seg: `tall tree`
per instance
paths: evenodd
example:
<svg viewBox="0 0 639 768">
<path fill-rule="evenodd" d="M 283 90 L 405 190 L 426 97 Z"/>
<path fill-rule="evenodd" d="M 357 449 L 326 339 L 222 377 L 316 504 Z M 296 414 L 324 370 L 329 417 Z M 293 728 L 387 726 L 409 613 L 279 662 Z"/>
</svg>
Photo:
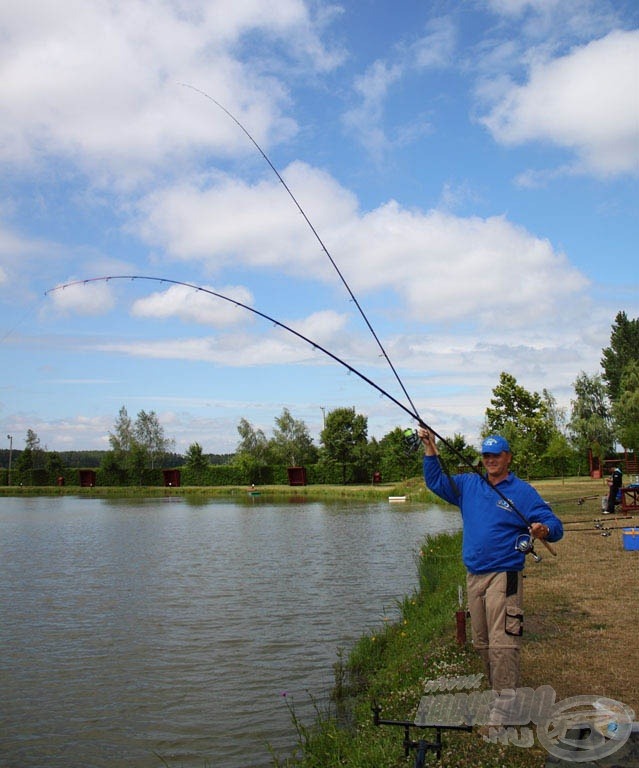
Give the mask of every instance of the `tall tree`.
<svg viewBox="0 0 639 768">
<path fill-rule="evenodd" d="M 15 469 L 19 474 L 27 472 L 34 468 L 34 453 L 32 449 L 27 447 L 19 453 L 18 459 L 15 465 Z"/>
<path fill-rule="evenodd" d="M 55 482 L 58 477 L 63 477 L 65 469 L 60 453 L 54 451 L 47 454 L 46 458 L 45 467 L 49 475 L 50 482 Z"/>
<path fill-rule="evenodd" d="M 573 384 L 575 397 L 571 402 L 571 414 L 568 424 L 568 434 L 573 445 L 578 452 L 585 456 L 589 450 L 596 456 L 602 457 L 612 451 L 614 445 L 613 426 L 610 408 L 606 393 L 606 388 L 602 377 L 598 374 L 591 376 L 582 371 Z"/>
<path fill-rule="evenodd" d="M 320 437 L 327 458 L 342 465 L 342 481 L 346 483 L 346 465 L 351 462 L 355 463 L 362 458 L 367 442 L 367 417 L 356 413 L 354 408 L 343 407 L 332 410 L 326 417 L 326 421 Z"/>
<path fill-rule="evenodd" d="M 144 470 L 147 465 L 149 454 L 146 447 L 134 440 L 128 455 L 127 466 L 130 477 L 134 479 L 140 486 L 144 484 Z"/>
<path fill-rule="evenodd" d="M 303 421 L 294 419 L 288 409 L 284 408 L 280 416 L 275 419 L 276 427 L 270 444 L 271 452 L 275 461 L 282 464 L 287 464 L 291 466 L 300 465 L 313 462 L 316 458 L 317 451 L 307 426 Z"/>
<path fill-rule="evenodd" d="M 28 429 L 27 434 L 25 440 L 25 444 L 26 448 L 32 451 L 36 451 L 41 449 L 41 445 L 40 440 L 38 436 L 32 429 Z"/>
<path fill-rule="evenodd" d="M 237 430 L 240 436 L 240 441 L 237 446 L 236 452 L 249 454 L 255 458 L 264 458 L 266 454 L 268 442 L 262 429 L 256 428 L 246 419 L 242 418 L 237 426 Z"/>
<path fill-rule="evenodd" d="M 42 468 L 44 461 L 44 452 L 42 448 L 40 439 L 35 431 L 29 428 L 25 440 L 25 450 L 31 454 L 31 469 L 37 469 Z"/>
<path fill-rule="evenodd" d="M 204 484 L 206 476 L 206 471 L 208 467 L 208 462 L 204 456 L 202 447 L 198 442 L 194 442 L 189 447 L 186 454 L 185 468 L 189 475 L 189 482 L 193 484 L 200 485 Z"/>
<path fill-rule="evenodd" d="M 172 439 L 166 438 L 163 428 L 155 411 L 146 412 L 142 410 L 138 413 L 133 430 L 133 435 L 137 444 L 145 450 L 150 460 L 151 469 L 153 469 L 158 461 L 167 453 L 174 443 Z"/>
<path fill-rule="evenodd" d="M 16 471 L 19 473 L 27 473 L 34 469 L 38 468 L 40 456 L 42 452 L 40 446 L 40 439 L 32 429 L 28 429 L 25 440 L 25 447 L 20 453 L 16 465 Z"/>
<path fill-rule="evenodd" d="M 208 465 L 208 463 L 204 456 L 202 446 L 197 442 L 193 442 L 188 449 L 185 458 L 185 463 L 191 470 L 198 471 L 205 470 Z"/>
<path fill-rule="evenodd" d="M 460 455 L 465 458 L 467 462 L 471 464 L 478 463 L 479 457 L 477 450 L 467 443 L 465 437 L 459 433 L 455 433 L 452 438 L 448 438 L 447 441 L 454 450 L 452 450 L 443 442 L 438 442 L 438 451 L 442 462 L 449 473 L 453 474 L 464 465 Z"/>
<path fill-rule="evenodd" d="M 408 441 L 404 429 L 398 426 L 379 440 L 379 458 L 378 465 L 384 481 L 393 481 L 402 480 L 420 474 L 423 452 L 419 447 L 413 448 Z M 375 441 L 371 440 L 373 446 Z"/>
<path fill-rule="evenodd" d="M 255 428 L 243 417 L 236 428 L 241 438 L 232 464 L 239 467 L 246 477 L 249 483 L 256 483 L 261 482 L 263 468 L 268 464 L 268 442 L 263 430 Z"/>
<path fill-rule="evenodd" d="M 610 346 L 602 350 L 601 365 L 604 371 L 603 377 L 606 382 L 608 394 L 612 402 L 616 401 L 620 394 L 622 376 L 625 367 L 632 361 L 639 362 L 639 318 L 629 320 L 625 311 L 619 311 L 612 326 L 610 341 Z"/>
<path fill-rule="evenodd" d="M 551 439 L 544 455 L 552 464 L 554 468 L 554 474 L 559 475 L 565 475 L 570 460 L 574 453 L 566 436 L 562 432 L 557 432 Z"/>
<path fill-rule="evenodd" d="M 109 433 L 109 442 L 113 451 L 120 454 L 127 453 L 130 449 L 134 438 L 132 421 L 128 414 L 126 407 L 123 405 L 120 409 L 114 427 L 114 431 Z"/>
<path fill-rule="evenodd" d="M 502 371 L 499 383 L 494 389 L 490 407 L 486 409 L 482 434 L 499 433 L 508 439 L 515 457 L 515 461 L 519 467 L 530 467 L 533 461 L 545 453 L 552 437 L 557 431 L 551 396 L 545 391 L 543 397 L 536 392 L 530 392 L 516 382 L 515 376 Z"/>
<path fill-rule="evenodd" d="M 613 404 L 613 413 L 617 429 L 618 438 L 623 447 L 639 454 L 639 362 L 631 361 L 624 369 L 620 382 L 619 396 Z"/>
<path fill-rule="evenodd" d="M 129 416 L 125 405 L 120 408 L 114 427 L 113 432 L 109 432 L 109 441 L 114 455 L 107 460 L 107 467 L 109 474 L 124 476 L 127 472 L 134 478 L 141 481 L 143 469 L 149 464 L 152 470 L 158 461 L 169 451 L 175 440 L 165 438 L 165 433 L 157 415 L 154 411 L 147 412 L 142 410 L 138 413 L 135 424 Z"/>
</svg>

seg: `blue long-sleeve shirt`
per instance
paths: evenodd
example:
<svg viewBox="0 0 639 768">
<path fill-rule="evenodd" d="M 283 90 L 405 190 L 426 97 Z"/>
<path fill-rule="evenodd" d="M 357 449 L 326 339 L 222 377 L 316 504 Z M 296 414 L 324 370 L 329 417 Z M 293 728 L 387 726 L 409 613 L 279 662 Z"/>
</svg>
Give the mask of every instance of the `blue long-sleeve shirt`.
<svg viewBox="0 0 639 768">
<path fill-rule="evenodd" d="M 460 508 L 463 524 L 462 560 L 470 573 L 482 573 L 523 570 L 526 556 L 516 549 L 517 536 L 527 533 L 527 528 L 520 517 L 490 485 L 475 472 L 456 475 L 452 479 L 444 473 L 437 456 L 425 456 L 423 464 L 425 482 L 429 489 L 446 501 Z M 549 528 L 548 542 L 555 542 L 563 537 L 563 525 L 534 488 L 512 473 L 496 486 L 506 498 L 513 503 L 530 524 L 540 522 Z"/>
</svg>

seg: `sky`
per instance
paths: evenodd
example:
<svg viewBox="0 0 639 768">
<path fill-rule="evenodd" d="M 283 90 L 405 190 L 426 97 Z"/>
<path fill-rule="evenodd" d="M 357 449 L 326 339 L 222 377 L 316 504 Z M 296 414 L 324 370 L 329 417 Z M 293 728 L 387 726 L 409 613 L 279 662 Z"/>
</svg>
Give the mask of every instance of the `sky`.
<svg viewBox="0 0 639 768">
<path fill-rule="evenodd" d="M 7 0 L 0 7 L 0 435 L 20 450 L 30 428 L 48 451 L 106 449 L 120 409 L 154 411 L 178 453 L 197 441 L 206 453 L 234 452 L 241 418 L 269 436 L 284 407 L 318 439 L 327 413 L 345 405 L 368 417 L 369 436 L 380 438 L 396 427 L 416 426 L 412 412 L 444 437 L 459 433 L 476 446 L 493 390 L 505 370 L 530 392 L 547 390 L 568 413 L 578 374 L 596 375 L 617 312 L 639 317 L 639 5 L 633 0 L 345 0 L 65 0 Z M 93 280 L 126 274 L 176 281 L 137 279 Z"/>
</svg>

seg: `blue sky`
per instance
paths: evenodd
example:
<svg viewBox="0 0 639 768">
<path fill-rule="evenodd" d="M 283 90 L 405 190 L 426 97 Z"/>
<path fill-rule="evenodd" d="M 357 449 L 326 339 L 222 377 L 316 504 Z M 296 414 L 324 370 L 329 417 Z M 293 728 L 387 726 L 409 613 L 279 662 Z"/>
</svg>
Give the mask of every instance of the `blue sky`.
<svg viewBox="0 0 639 768">
<path fill-rule="evenodd" d="M 423 419 L 443 435 L 460 432 L 476 444 L 487 404 L 503 370 L 531 390 L 547 389 L 568 409 L 578 373 L 595 374 L 617 311 L 639 316 L 639 8 L 634 0 L 468 0 L 460 3 L 399 0 L 354 0 L 340 3 L 293 0 L 130 0 L 126 2 L 25 0 L 0 6 L 3 45 L 0 50 L 0 434 L 12 434 L 19 449 L 29 428 L 49 450 L 105 448 L 119 410 L 154 410 L 179 452 L 197 440 L 208 453 L 234 451 L 241 417 L 268 434 L 285 406 L 318 436 L 324 411 L 351 405 L 369 418 L 369 434 L 378 437 L 412 422 L 401 409 L 346 369 L 273 324 L 206 294 L 148 281 L 94 282 L 43 295 L 56 285 L 102 276 L 136 274 L 189 282 L 230 296 L 292 327 L 352 365 L 404 403 L 405 398 L 325 253 L 273 172 L 238 126 L 199 90 L 222 103 L 250 132 L 285 179 L 363 308 Z"/>
</svg>

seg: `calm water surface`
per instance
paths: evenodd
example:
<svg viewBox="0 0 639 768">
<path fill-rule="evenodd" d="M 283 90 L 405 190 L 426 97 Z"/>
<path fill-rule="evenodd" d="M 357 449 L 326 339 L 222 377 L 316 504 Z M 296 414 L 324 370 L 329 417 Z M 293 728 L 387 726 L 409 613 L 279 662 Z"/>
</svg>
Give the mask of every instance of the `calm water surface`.
<svg viewBox="0 0 639 768">
<path fill-rule="evenodd" d="M 271 766 L 269 743 L 282 758 L 296 742 L 286 702 L 304 719 L 314 715 L 311 699 L 324 702 L 333 683 L 332 668 L 339 649 L 347 650 L 361 634 L 396 616 L 396 602 L 416 588 L 416 554 L 426 534 L 459 529 L 458 514 L 435 507 L 381 503 L 269 503 L 261 497 L 242 503 L 211 501 L 194 504 L 183 499 L 107 500 L 66 498 L 0 498 L 0 766 L 11 768 L 73 768 L 77 767 L 178 768 Z"/>
</svg>

